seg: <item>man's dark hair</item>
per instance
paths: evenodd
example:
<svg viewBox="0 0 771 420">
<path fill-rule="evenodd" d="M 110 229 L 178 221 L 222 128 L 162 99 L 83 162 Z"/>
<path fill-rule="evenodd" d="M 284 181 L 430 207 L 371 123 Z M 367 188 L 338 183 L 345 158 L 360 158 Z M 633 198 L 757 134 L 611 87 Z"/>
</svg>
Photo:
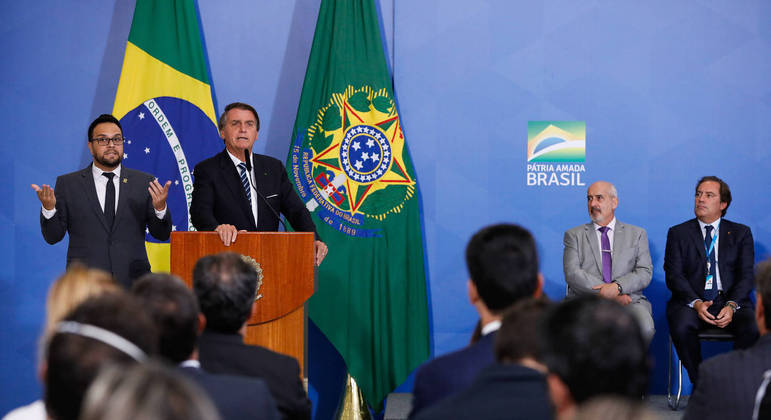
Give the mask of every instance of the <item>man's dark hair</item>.
<svg viewBox="0 0 771 420">
<path fill-rule="evenodd" d="M 762 303 L 764 308 L 765 320 L 765 325 L 766 329 L 771 330 L 771 258 L 770 258 L 757 264 L 756 269 L 755 281 L 756 287 L 756 292 L 762 299 Z"/>
<path fill-rule="evenodd" d="M 254 115 L 256 122 L 256 130 L 259 131 L 260 127 L 260 120 L 257 111 L 250 105 L 245 103 L 239 102 L 233 102 L 235 103 L 228 104 L 225 108 L 219 119 L 218 126 L 221 131 L 224 128 L 226 120 L 227 114 L 230 110 L 235 109 L 239 109 L 249 111 Z"/>
<path fill-rule="evenodd" d="M 520 301 L 504 311 L 501 326 L 495 337 L 495 352 L 497 361 L 504 364 L 515 363 L 524 358 L 530 358 L 541 361 L 542 349 L 538 329 L 539 322 L 545 313 L 553 304 L 544 297 L 539 298 L 528 298 Z"/>
<path fill-rule="evenodd" d="M 720 194 L 720 202 L 723 202 L 727 204 L 725 208 L 722 211 L 722 216 L 724 217 L 730 204 L 731 204 L 732 198 L 729 186 L 723 180 L 716 176 L 704 176 L 696 183 L 695 191 L 698 191 L 699 186 L 704 182 L 710 181 L 717 182 L 720 186 L 719 190 Z"/>
<path fill-rule="evenodd" d="M 89 386 L 103 366 L 111 364 L 127 365 L 137 363 L 136 359 L 124 351 L 97 339 L 69 332 L 57 332 L 52 336 L 48 348 L 45 393 L 44 397 L 47 413 L 56 420 L 78 419 L 83 399 Z M 77 307 L 64 320 L 95 326 L 113 333 L 132 343 L 148 355 L 155 354 L 157 337 L 153 324 L 141 305 L 131 296 L 124 292 L 109 292 L 87 300 Z"/>
<path fill-rule="evenodd" d="M 193 292 L 176 276 L 163 273 L 150 273 L 143 276 L 133 284 L 131 291 L 143 305 L 153 320 L 159 335 L 159 351 L 160 355 L 176 364 L 188 360 L 195 349 L 198 335 L 198 320 L 199 308 Z"/>
<path fill-rule="evenodd" d="M 483 228 L 472 237 L 466 248 L 466 261 L 470 277 L 487 308 L 493 312 L 500 312 L 520 299 L 532 296 L 538 287 L 538 259 L 535 241 L 530 232 L 519 226 L 508 224 L 499 224 Z"/>
<path fill-rule="evenodd" d="M 206 256 L 197 261 L 193 271 L 193 288 L 201 309 L 207 320 L 206 329 L 227 334 L 236 333 L 243 325 L 251 314 L 251 308 L 255 298 L 258 276 L 257 269 L 242 259 L 240 255 L 232 252 L 224 252 L 218 254 Z"/>
<path fill-rule="evenodd" d="M 120 123 L 118 119 L 116 119 L 113 115 L 109 114 L 102 114 L 94 120 L 88 127 L 87 139 L 90 143 L 93 137 L 93 132 L 95 128 L 98 124 L 105 123 L 112 123 L 118 126 L 122 134 L 122 128 Z"/>
<path fill-rule="evenodd" d="M 568 388 L 577 405 L 597 395 L 617 395 L 636 398 L 642 396 L 647 387 L 649 367 L 646 351 L 646 345 L 637 321 L 631 313 L 614 301 L 591 295 L 565 301 L 548 311 L 539 327 L 543 345 L 543 361 L 551 373 L 559 377 Z"/>
</svg>

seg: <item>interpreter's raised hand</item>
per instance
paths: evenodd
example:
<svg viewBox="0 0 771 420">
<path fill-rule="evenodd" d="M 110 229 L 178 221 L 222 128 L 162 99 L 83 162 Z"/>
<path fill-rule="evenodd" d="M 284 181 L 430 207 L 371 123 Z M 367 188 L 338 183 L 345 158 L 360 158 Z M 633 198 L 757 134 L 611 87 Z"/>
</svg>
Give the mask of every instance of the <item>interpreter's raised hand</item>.
<svg viewBox="0 0 771 420">
<path fill-rule="evenodd" d="M 42 187 L 35 184 L 31 184 L 32 189 L 35 191 L 43 207 L 47 210 L 52 210 L 55 208 L 56 200 L 53 188 L 46 184 L 43 184 Z"/>
<path fill-rule="evenodd" d="M 156 211 L 163 211 L 166 207 L 166 202 L 171 181 L 167 181 L 163 187 L 160 184 L 157 179 L 155 179 L 149 183 L 148 190 L 152 198 L 153 205 Z"/>
</svg>

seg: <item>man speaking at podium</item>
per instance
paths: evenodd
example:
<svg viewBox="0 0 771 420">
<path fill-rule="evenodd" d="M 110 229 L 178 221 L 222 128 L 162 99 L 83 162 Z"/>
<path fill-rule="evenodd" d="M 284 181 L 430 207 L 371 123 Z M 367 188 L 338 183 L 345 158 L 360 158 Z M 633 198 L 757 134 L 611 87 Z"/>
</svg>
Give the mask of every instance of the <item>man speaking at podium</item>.
<svg viewBox="0 0 771 420">
<path fill-rule="evenodd" d="M 219 120 L 219 130 L 225 144 L 225 150 L 218 154 L 197 164 L 194 170 L 194 188 L 190 210 L 192 222 L 198 231 L 217 231 L 225 246 L 235 243 L 238 233 L 248 231 L 277 231 L 282 212 L 296 231 L 316 232 L 315 226 L 306 207 L 292 187 L 282 163 L 277 159 L 263 155 L 252 153 L 252 148 L 257 138 L 259 129 L 259 118 L 255 109 L 248 104 L 237 102 L 227 105 Z M 315 264 L 319 265 L 328 252 L 327 246 L 317 236 L 314 244 Z"/>
<path fill-rule="evenodd" d="M 56 244 L 69 232 L 69 245 L 67 255 L 67 264 L 77 260 L 89 266 L 111 272 L 124 287 L 130 287 L 133 280 L 150 271 L 145 245 L 145 229 L 158 240 L 167 240 L 172 229 L 171 216 L 166 205 L 170 181 L 163 186 L 150 174 L 122 167 L 124 137 L 120 123 L 113 115 L 102 114 L 91 123 L 88 129 L 88 146 L 94 161 L 84 169 L 58 177 L 54 190 L 46 184 L 41 185 L 31 184 L 42 204 L 40 220 L 42 233 L 47 243 Z"/>
</svg>

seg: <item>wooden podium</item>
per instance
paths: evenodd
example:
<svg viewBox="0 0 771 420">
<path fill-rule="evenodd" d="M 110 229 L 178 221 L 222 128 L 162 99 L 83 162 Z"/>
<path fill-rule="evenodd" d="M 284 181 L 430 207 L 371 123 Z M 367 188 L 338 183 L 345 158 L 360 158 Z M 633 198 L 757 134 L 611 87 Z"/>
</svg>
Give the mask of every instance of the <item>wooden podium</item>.
<svg viewBox="0 0 771 420">
<path fill-rule="evenodd" d="M 304 302 L 314 293 L 314 234 L 305 232 L 259 232 L 239 233 L 233 245 L 225 247 L 216 232 L 172 232 L 170 243 L 170 272 L 182 278 L 192 288 L 192 274 L 196 261 L 203 256 L 228 251 L 239 253 L 250 257 L 260 264 L 263 274 L 262 285 L 257 293 L 262 296 L 257 300 L 248 322 L 245 343 L 262 346 L 296 358 L 300 365 L 303 376 L 305 371 L 305 356 L 306 320 Z"/>
</svg>

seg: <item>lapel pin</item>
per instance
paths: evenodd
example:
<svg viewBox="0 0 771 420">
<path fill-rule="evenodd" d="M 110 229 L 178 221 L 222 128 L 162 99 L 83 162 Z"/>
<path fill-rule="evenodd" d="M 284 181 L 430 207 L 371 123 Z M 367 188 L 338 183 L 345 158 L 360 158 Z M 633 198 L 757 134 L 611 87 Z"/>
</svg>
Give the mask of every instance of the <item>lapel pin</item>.
<svg viewBox="0 0 771 420">
<path fill-rule="evenodd" d="M 129 181 L 128 180 L 127 178 L 123 178 L 122 182 L 125 184 Z"/>
</svg>

